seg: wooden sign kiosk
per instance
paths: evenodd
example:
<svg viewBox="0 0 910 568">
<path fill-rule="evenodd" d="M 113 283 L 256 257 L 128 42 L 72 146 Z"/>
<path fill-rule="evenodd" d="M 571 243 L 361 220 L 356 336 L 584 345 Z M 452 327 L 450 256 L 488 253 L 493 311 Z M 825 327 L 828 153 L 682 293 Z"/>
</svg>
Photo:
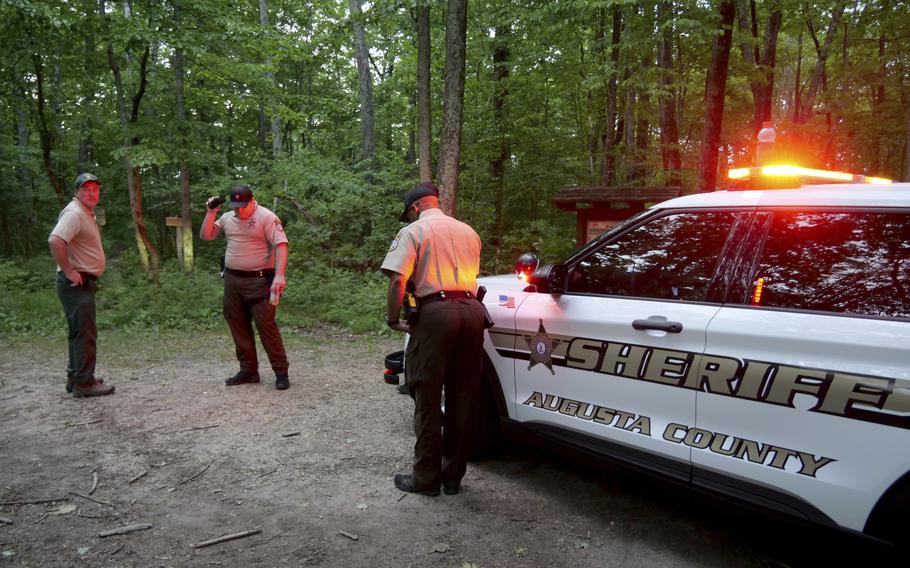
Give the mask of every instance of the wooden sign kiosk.
<svg viewBox="0 0 910 568">
<path fill-rule="evenodd" d="M 576 246 L 580 246 L 592 240 L 615 225 L 654 204 L 679 196 L 681 189 L 669 187 L 566 187 L 558 191 L 552 199 L 553 204 L 560 210 L 571 211 L 577 214 Z"/>
</svg>

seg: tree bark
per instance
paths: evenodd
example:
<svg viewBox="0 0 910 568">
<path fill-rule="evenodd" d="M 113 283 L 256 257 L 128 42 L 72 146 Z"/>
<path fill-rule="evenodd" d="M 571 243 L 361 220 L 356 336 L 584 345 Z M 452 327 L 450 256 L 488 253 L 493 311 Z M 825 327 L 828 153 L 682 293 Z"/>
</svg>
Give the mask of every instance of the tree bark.
<svg viewBox="0 0 910 568">
<path fill-rule="evenodd" d="M 367 166 L 368 178 L 372 183 L 372 177 L 375 173 L 375 144 L 372 84 L 368 47 L 366 43 L 363 16 L 361 9 L 361 0 L 349 0 L 354 36 L 354 42 L 357 62 L 362 140 L 362 159 Z"/>
<path fill-rule="evenodd" d="M 509 60 L 510 52 L 511 26 L 507 23 L 495 26 L 495 45 L 493 55 L 493 77 L 494 89 L 493 110 L 495 131 L 498 137 L 498 147 L 491 164 L 491 175 L 495 188 L 497 199 L 494 215 L 495 237 L 494 274 L 499 272 L 498 260 L 501 249 L 504 225 L 505 166 L 511 155 L 510 139 L 508 133 L 506 123 L 506 101 L 509 91 L 507 82 L 510 74 Z"/>
<path fill-rule="evenodd" d="M 677 187 L 681 184 L 681 159 L 679 145 L 679 131 L 676 108 L 676 87 L 674 83 L 673 42 L 673 32 L 672 28 L 673 14 L 672 3 L 668 0 L 663 0 L 658 5 L 659 44 L 658 55 L 658 65 L 660 69 L 659 82 L 661 91 L 660 100 L 661 135 L 661 155 L 665 182 L 668 186 Z"/>
<path fill-rule="evenodd" d="M 910 182 L 910 110 L 907 111 L 905 134 L 905 144 L 904 167 L 904 173 L 903 180 L 906 182 Z"/>
<path fill-rule="evenodd" d="M 429 0 L 419 0 L 417 8 L 417 48 L 418 52 L 417 73 L 418 154 L 419 176 L 420 182 L 431 182 L 433 178 L 432 149 L 432 128 L 430 63 L 431 59 L 430 26 L 430 11 Z"/>
<path fill-rule="evenodd" d="M 180 157 L 179 162 L 181 186 L 181 220 L 182 224 L 180 234 L 182 242 L 177 242 L 179 268 L 185 272 L 192 272 L 194 268 L 194 258 L 192 220 L 189 168 L 186 155 L 188 144 L 188 127 L 185 104 L 185 57 L 183 48 L 179 47 L 175 50 L 173 63 L 175 74 L 175 88 L 176 110 L 180 143 L 179 147 Z M 182 20 L 179 3 L 174 2 L 174 22 L 179 29 L 182 25 Z"/>
<path fill-rule="evenodd" d="M 620 45 L 622 30 L 622 9 L 621 5 L 614 5 L 613 10 L 613 18 L 610 54 L 610 67 L 607 91 L 604 128 L 602 138 L 602 147 L 603 153 L 601 177 L 602 185 L 609 186 L 615 182 L 615 149 L 617 134 L 617 107 L 618 83 L 617 78 L 620 54 Z"/>
<path fill-rule="evenodd" d="M 705 115 L 702 142 L 702 148 L 697 187 L 697 192 L 707 192 L 714 191 L 716 187 L 719 145 L 724 113 L 724 102 L 728 72 L 729 57 L 732 44 L 732 29 L 735 17 L 735 9 L 734 0 L 720 0 L 718 6 L 721 26 L 719 35 L 715 36 L 710 67 L 706 78 L 705 101 Z"/>
<path fill-rule="evenodd" d="M 273 158 L 278 158 L 282 152 L 282 138 L 281 123 L 277 111 L 274 99 L 275 95 L 270 93 L 268 102 L 271 118 L 272 152 Z M 268 30 L 269 26 L 268 7 L 268 0 L 259 0 L 259 8 L 260 24 L 264 30 Z M 272 61 L 270 55 L 266 55 L 265 64 L 267 69 L 266 76 L 271 88 L 277 88 L 277 83 L 274 71 L 272 69 Z"/>
<path fill-rule="evenodd" d="M 53 135 L 47 123 L 47 118 L 45 112 L 45 100 L 43 86 L 43 65 L 40 55 L 35 54 L 33 58 L 36 77 L 39 134 L 42 151 L 42 157 L 49 180 L 57 196 L 59 205 L 61 209 L 65 206 L 66 198 L 52 159 L 52 152 L 54 144 Z"/>
<path fill-rule="evenodd" d="M 810 25 L 809 29 L 816 41 L 817 49 L 817 58 L 815 67 L 808 86 L 805 99 L 800 103 L 801 111 L 797 123 L 804 124 L 810 119 L 814 111 L 815 100 L 822 85 L 825 80 L 826 63 L 842 17 L 847 3 L 845 0 L 841 0 L 832 10 L 832 16 L 824 38 L 824 45 L 819 46 L 814 34 L 814 28 Z"/>
<path fill-rule="evenodd" d="M 151 241 L 145 224 L 142 200 L 141 176 L 138 167 L 133 165 L 129 156 L 129 149 L 140 142 L 135 135 L 131 140 L 128 135 L 128 122 L 137 122 L 140 105 L 147 83 L 147 64 L 151 49 L 146 46 L 140 59 L 139 68 L 140 85 L 131 100 L 131 116 L 127 118 L 124 89 L 120 67 L 114 52 L 112 42 L 108 40 L 107 49 L 108 61 L 113 74 L 117 101 L 117 106 L 121 130 L 123 134 L 124 162 L 126 170 L 128 191 L 140 261 L 145 271 L 150 271 L 156 286 L 160 287 L 160 279 L 157 249 Z M 104 4 L 105 0 L 99 0 L 100 13 L 105 23 L 105 36 L 110 37 Z"/>
<path fill-rule="evenodd" d="M 440 138 L 440 150 L 438 178 L 440 185 L 440 207 L 448 215 L 455 216 L 460 168 L 460 160 L 463 118 L 466 42 L 467 0 L 447 0 L 445 76 L 443 111 L 443 120 Z"/>
</svg>

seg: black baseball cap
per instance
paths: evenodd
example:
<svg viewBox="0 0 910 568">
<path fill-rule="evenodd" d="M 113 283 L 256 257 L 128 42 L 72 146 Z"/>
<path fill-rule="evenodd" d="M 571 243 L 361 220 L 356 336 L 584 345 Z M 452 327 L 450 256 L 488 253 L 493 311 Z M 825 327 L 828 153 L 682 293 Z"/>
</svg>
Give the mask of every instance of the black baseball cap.
<svg viewBox="0 0 910 568">
<path fill-rule="evenodd" d="M 431 196 L 439 198 L 439 190 L 435 185 L 429 182 L 425 182 L 407 191 L 404 198 L 404 209 L 400 217 L 400 221 L 407 222 L 407 212 L 409 207 L 414 203 L 422 198 Z"/>
<path fill-rule="evenodd" d="M 231 188 L 230 193 L 230 206 L 233 208 L 245 208 L 253 197 L 252 189 L 246 185 L 238 185 Z"/>
<path fill-rule="evenodd" d="M 87 172 L 79 175 L 75 180 L 74 185 L 74 189 L 77 190 L 84 184 L 88 182 L 94 182 L 99 183 L 98 178 L 92 174 Z"/>
</svg>

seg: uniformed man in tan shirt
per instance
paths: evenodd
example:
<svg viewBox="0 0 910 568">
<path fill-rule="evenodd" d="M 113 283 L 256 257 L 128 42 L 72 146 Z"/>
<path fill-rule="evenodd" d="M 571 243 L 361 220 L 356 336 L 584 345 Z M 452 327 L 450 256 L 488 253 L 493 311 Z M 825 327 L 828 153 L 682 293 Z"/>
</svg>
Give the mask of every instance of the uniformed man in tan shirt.
<svg viewBox="0 0 910 568">
<path fill-rule="evenodd" d="M 280 220 L 273 212 L 257 203 L 249 185 L 236 185 L 230 189 L 230 205 L 233 210 L 216 219 L 217 211 L 225 199 L 213 197 L 208 200 L 206 213 L 200 232 L 201 239 L 211 241 L 223 233 L 227 240 L 224 280 L 223 313 L 231 331 L 240 368 L 239 372 L 225 381 L 226 386 L 260 382 L 257 353 L 253 328 L 254 322 L 276 377 L 276 390 L 289 389 L 288 361 L 281 334 L 275 319 L 277 303 L 286 286 L 286 270 L 288 258 L 288 241 Z"/>
<path fill-rule="evenodd" d="M 108 395 L 114 393 L 114 388 L 94 376 L 96 361 L 96 341 L 97 337 L 95 299 L 98 278 L 104 273 L 106 261 L 98 225 L 94 215 L 94 210 L 100 198 L 100 184 L 96 176 L 84 172 L 75 179 L 75 198 L 60 212 L 57 222 L 48 239 L 51 253 L 58 266 L 56 282 L 56 290 L 64 309 L 68 326 L 68 360 L 66 390 L 76 397 L 88 397 Z"/>
<path fill-rule="evenodd" d="M 476 297 L 481 245 L 479 236 L 470 226 L 444 214 L 438 207 L 438 188 L 427 182 L 408 191 L 405 196 L 405 207 L 401 220 L 412 222 L 398 232 L 380 269 L 390 278 L 387 299 L 387 321 L 390 328 L 411 334 L 405 355 L 405 378 L 415 398 L 414 426 L 417 437 L 412 474 L 395 474 L 394 485 L 402 491 L 434 496 L 439 494 L 441 485 L 446 494 L 458 494 L 465 471 L 473 432 L 474 414 L 482 370 L 482 348 L 485 319 L 482 306 Z M 399 317 L 408 280 L 412 282 L 418 305 L 417 318 L 410 323 L 400 322 Z M 441 410 L 443 388 L 445 392 L 446 410 L 444 417 Z"/>
</svg>

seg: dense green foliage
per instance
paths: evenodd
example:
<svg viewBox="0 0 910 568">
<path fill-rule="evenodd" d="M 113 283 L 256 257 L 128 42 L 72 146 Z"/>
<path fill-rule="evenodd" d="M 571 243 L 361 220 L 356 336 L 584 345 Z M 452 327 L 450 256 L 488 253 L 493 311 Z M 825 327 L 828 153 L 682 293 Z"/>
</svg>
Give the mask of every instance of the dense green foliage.
<svg viewBox="0 0 910 568">
<path fill-rule="evenodd" d="M 197 273 L 183 276 L 176 268 L 174 231 L 164 218 L 181 214 L 179 166 L 184 161 L 190 174 L 194 230 L 198 230 L 206 198 L 240 180 L 253 186 L 257 199 L 282 217 L 291 241 L 289 285 L 282 318 L 303 324 L 326 318 L 363 330 L 382 328 L 383 280 L 376 270 L 397 229 L 402 192 L 416 182 L 416 0 L 363 3 L 363 18 L 371 56 L 376 147 L 376 161 L 362 162 L 358 83 L 347 0 L 271 0 L 268 26 L 260 25 L 259 2 L 222 0 L 101 2 L 86 0 L 3 0 L 0 4 L 0 155 L 1 277 L 5 293 L 0 330 L 37 332 L 61 325 L 52 291 L 46 237 L 78 171 L 91 171 L 103 179 L 104 240 L 112 266 L 99 307 L 100 325 L 128 329 L 219 325 L 215 269 L 224 244 L 196 241 Z M 684 192 L 693 188 L 704 121 L 704 83 L 718 20 L 713 2 L 673 0 L 671 21 L 658 25 L 657 0 L 478 0 L 469 4 L 464 132 L 458 215 L 476 227 L 484 240 L 483 271 L 504 272 L 518 253 L 532 248 L 547 262 L 563 257 L 574 248 L 575 216 L 555 209 L 550 198 L 563 186 L 600 185 L 605 152 L 615 161 L 615 183 L 633 187 L 663 185 L 667 175 L 662 164 L 660 101 L 670 99 L 678 120 Z M 910 99 L 910 4 L 890 0 L 848 3 L 831 39 L 820 90 L 806 120 L 795 120 L 794 102 L 804 95 L 838 2 L 754 2 L 756 38 L 748 29 L 735 28 L 723 128 L 720 169 L 750 161 L 755 131 L 751 85 L 757 68 L 740 53 L 744 45 L 761 47 L 770 10 L 779 4 L 783 15 L 777 50 L 772 111 L 780 139 L 801 152 L 803 163 L 902 179 L 908 169 L 906 147 Z M 140 268 L 127 188 L 125 158 L 139 168 L 148 233 L 162 257 L 161 289 L 154 289 Z M 431 8 L 434 151 L 439 131 L 443 85 L 445 2 L 432 1 Z M 657 39 L 667 29 L 673 42 L 672 88 L 658 83 Z M 174 58 L 178 49 L 185 53 L 187 121 L 177 120 Z M 616 141 L 604 147 L 605 98 L 611 78 L 617 82 Z M 624 20 L 615 60 L 610 57 L 612 16 L 617 5 Z M 121 69 L 127 116 L 120 120 L 111 61 Z M 506 75 L 493 73 L 496 47 L 507 46 Z M 271 119 L 280 119 L 280 151 L 274 152 Z M 494 166 L 503 148 L 508 148 L 499 179 Z M 139 61 L 149 48 L 144 85 Z"/>
</svg>

